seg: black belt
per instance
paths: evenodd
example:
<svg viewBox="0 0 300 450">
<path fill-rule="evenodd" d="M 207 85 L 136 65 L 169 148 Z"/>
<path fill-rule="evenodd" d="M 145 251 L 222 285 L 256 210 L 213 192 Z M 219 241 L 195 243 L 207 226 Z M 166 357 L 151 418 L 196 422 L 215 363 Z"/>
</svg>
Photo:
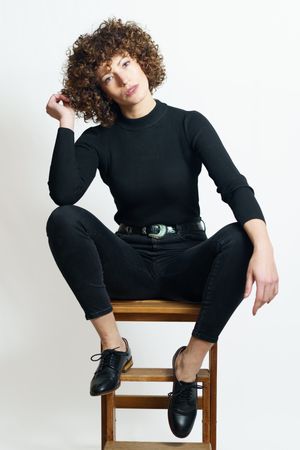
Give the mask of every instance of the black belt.
<svg viewBox="0 0 300 450">
<path fill-rule="evenodd" d="M 186 233 L 197 230 L 206 231 L 206 227 L 204 222 L 201 218 L 195 222 L 188 222 L 180 224 L 171 225 L 159 224 L 154 224 L 142 226 L 128 225 L 122 223 L 119 225 L 118 232 L 128 234 L 132 233 L 137 234 L 147 235 L 154 238 L 162 238 L 165 234 L 180 233 Z"/>
</svg>

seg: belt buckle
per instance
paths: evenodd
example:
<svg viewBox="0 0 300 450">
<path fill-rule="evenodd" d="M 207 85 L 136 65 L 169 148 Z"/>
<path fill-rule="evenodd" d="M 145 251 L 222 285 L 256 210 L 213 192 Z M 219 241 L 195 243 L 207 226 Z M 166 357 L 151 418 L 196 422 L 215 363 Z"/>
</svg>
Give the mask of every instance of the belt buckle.
<svg viewBox="0 0 300 450">
<path fill-rule="evenodd" d="M 206 225 L 202 218 L 200 219 L 200 223 L 202 223 L 202 231 L 206 232 Z"/>
<path fill-rule="evenodd" d="M 159 239 L 159 238 L 163 237 L 166 233 L 167 228 L 166 225 L 162 224 L 155 224 L 151 226 L 153 226 L 157 227 L 158 226 L 160 228 L 158 233 L 148 233 L 148 236 Z"/>
</svg>

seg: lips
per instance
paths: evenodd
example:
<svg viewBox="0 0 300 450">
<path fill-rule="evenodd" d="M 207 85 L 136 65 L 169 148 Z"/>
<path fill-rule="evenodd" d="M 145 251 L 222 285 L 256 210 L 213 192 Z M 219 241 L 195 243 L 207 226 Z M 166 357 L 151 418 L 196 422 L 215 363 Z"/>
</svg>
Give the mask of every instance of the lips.
<svg viewBox="0 0 300 450">
<path fill-rule="evenodd" d="M 126 95 L 130 95 L 133 94 L 138 86 L 138 85 L 139 84 L 135 85 L 130 88 L 126 91 Z"/>
</svg>

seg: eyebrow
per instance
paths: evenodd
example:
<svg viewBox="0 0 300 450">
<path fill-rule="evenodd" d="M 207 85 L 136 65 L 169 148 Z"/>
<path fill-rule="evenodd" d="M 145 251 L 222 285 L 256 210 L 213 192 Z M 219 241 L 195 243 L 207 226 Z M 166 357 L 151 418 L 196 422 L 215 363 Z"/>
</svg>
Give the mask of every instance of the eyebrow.
<svg viewBox="0 0 300 450">
<path fill-rule="evenodd" d="M 127 56 L 125 55 L 126 56 L 122 56 L 122 57 L 117 64 L 119 66 L 121 61 Z M 101 77 L 101 79 L 106 75 L 109 71 L 106 71 Z"/>
</svg>

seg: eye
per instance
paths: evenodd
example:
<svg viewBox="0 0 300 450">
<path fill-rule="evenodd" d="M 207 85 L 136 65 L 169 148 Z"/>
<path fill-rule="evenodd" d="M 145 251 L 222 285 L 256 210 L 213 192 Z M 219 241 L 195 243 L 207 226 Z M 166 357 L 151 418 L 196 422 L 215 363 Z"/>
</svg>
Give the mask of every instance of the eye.
<svg viewBox="0 0 300 450">
<path fill-rule="evenodd" d="M 112 77 L 107 77 L 104 81 L 105 85 L 109 79 L 110 78 Z"/>
<path fill-rule="evenodd" d="M 105 85 L 111 77 L 107 77 L 104 81 Z M 128 63 L 130 63 L 130 60 L 126 61 L 121 65 L 123 66 Z M 127 68 L 127 65 L 126 66 Z"/>
</svg>

